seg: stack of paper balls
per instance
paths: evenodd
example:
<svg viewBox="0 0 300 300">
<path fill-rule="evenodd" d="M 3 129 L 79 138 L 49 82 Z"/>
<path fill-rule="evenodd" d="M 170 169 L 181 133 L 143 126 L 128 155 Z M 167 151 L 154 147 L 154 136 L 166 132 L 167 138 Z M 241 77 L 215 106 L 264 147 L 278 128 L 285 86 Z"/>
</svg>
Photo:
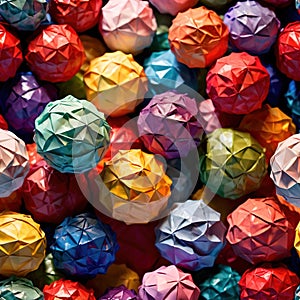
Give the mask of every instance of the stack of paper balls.
<svg viewBox="0 0 300 300">
<path fill-rule="evenodd" d="M 0 299 L 57 300 L 111 300 L 286 299 L 300 299 L 300 14 L 300 10 L 293 0 L 88 0 L 2 0 L 0 4 Z"/>
</svg>

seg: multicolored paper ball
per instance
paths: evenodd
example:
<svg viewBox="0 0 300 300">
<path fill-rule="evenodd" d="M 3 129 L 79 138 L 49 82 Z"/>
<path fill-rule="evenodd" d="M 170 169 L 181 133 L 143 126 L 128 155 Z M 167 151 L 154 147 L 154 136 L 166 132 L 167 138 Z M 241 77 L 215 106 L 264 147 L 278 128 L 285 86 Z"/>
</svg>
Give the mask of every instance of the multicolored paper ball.
<svg viewBox="0 0 300 300">
<path fill-rule="evenodd" d="M 85 100 L 79 100 L 70 95 L 65 98 L 48 103 L 45 109 L 35 121 L 35 141 L 37 145 L 37 151 L 46 161 L 53 168 L 63 173 L 81 173 L 90 170 L 95 167 L 105 153 L 109 143 L 109 137 L 110 127 L 104 117 L 103 113 L 99 112 L 93 104 Z"/>
</svg>

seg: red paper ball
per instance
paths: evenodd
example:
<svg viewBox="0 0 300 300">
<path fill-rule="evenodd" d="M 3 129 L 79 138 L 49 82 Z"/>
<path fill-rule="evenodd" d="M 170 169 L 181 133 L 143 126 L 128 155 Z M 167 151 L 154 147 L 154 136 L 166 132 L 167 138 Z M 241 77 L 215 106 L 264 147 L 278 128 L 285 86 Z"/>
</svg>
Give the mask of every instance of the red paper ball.
<svg viewBox="0 0 300 300">
<path fill-rule="evenodd" d="M 0 115 L 0 128 L 6 130 L 8 130 L 8 125 L 6 121 L 2 115 Z"/>
<path fill-rule="evenodd" d="M 277 66 L 281 72 L 285 74 L 288 77 L 296 81 L 300 81 L 300 54 L 299 56 L 300 48 L 300 21 L 295 21 L 297 22 L 289 23 L 280 33 L 277 41 L 276 48 L 276 58 Z"/>
<path fill-rule="evenodd" d="M 261 108 L 263 102 L 268 95 L 270 83 L 270 76 L 267 70 L 261 63 L 258 57 L 243 52 L 241 53 L 232 53 L 229 55 L 218 59 L 213 67 L 209 71 L 206 78 L 207 82 L 207 86 L 206 91 L 217 109 L 223 112 L 235 114 L 246 114 L 255 110 Z"/>
<path fill-rule="evenodd" d="M 82 0 L 51 0 L 49 9 L 52 17 L 58 24 L 68 24 L 72 26 L 77 32 L 82 32 L 87 30 L 93 27 L 98 23 L 99 19 L 100 10 L 102 5 L 102 0 L 88 0 L 90 1 Z"/>
<path fill-rule="evenodd" d="M 52 82 L 61 82 L 69 80 L 78 72 L 85 59 L 84 49 L 78 35 L 70 25 L 50 25 L 42 30 L 29 44 L 25 58 L 32 72 L 41 80 Z"/>
<path fill-rule="evenodd" d="M 0 25 L 0 50 L 1 48 L 0 55 L 0 81 L 6 81 L 10 78 L 14 77 L 19 67 L 23 61 L 23 57 L 20 44 L 20 40 L 7 30 L 4 26 Z"/>
<path fill-rule="evenodd" d="M 38 161 L 43 160 L 42 156 L 40 156 L 37 152 L 37 147 L 35 143 L 31 144 L 26 144 L 26 148 L 28 153 L 30 166 L 35 165 Z"/>
</svg>

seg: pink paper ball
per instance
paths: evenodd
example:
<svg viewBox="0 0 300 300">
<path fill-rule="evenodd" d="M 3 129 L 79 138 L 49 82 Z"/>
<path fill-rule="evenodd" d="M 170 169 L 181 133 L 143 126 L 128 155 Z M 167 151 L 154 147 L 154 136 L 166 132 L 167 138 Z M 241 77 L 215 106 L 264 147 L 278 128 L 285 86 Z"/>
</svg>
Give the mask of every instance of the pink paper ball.
<svg viewBox="0 0 300 300">
<path fill-rule="evenodd" d="M 164 0 L 166 1 L 158 0 L 149 0 L 152 5 L 156 7 L 161 14 L 170 14 L 174 16 L 175 16 L 180 12 L 182 12 L 194 6 L 198 3 L 198 0 Z"/>
</svg>

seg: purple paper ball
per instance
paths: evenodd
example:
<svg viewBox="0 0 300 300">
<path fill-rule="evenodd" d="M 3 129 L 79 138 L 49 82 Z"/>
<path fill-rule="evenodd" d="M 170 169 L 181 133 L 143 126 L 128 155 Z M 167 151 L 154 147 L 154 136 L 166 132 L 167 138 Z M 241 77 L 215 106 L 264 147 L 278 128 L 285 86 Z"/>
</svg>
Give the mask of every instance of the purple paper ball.
<svg viewBox="0 0 300 300">
<path fill-rule="evenodd" d="M 229 37 L 230 42 L 233 47 L 241 51 L 245 51 L 251 54 L 258 55 L 268 52 L 276 40 L 280 26 L 280 22 L 273 11 L 266 7 L 264 7 L 255 1 L 246 1 L 244 2 L 237 2 L 235 6 L 231 7 L 224 16 L 224 22 L 228 27 L 230 32 Z"/>
<path fill-rule="evenodd" d="M 133 291 L 135 290 L 129 290 L 123 285 L 119 286 L 108 290 L 109 291 L 99 298 L 97 299 L 100 300 L 137 300 L 137 294 Z"/>
</svg>

